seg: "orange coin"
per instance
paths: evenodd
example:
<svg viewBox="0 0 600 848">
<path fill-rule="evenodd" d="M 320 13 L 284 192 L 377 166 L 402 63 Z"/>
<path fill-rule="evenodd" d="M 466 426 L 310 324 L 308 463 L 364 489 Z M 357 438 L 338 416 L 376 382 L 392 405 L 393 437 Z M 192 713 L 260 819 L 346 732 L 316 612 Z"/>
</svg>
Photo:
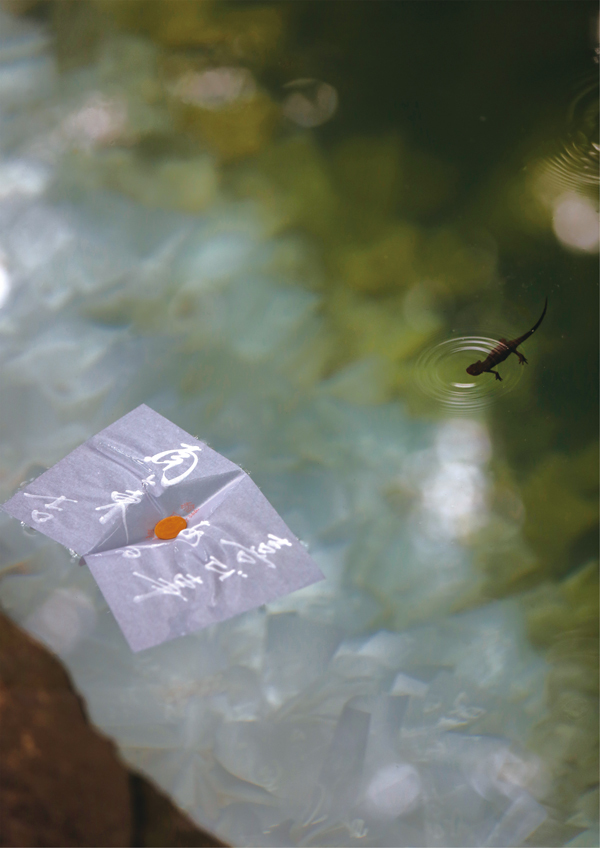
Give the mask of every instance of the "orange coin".
<svg viewBox="0 0 600 848">
<path fill-rule="evenodd" d="M 178 515 L 172 515 L 160 520 L 155 526 L 154 531 L 157 537 L 164 540 L 169 540 L 175 538 L 181 531 L 187 527 L 187 523 L 185 519 Z"/>
</svg>

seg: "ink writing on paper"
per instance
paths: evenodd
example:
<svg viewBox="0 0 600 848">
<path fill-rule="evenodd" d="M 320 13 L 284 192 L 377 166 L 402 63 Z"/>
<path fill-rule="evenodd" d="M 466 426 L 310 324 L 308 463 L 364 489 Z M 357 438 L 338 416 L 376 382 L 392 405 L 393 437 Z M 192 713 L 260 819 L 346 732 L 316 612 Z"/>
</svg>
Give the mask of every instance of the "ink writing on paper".
<svg viewBox="0 0 600 848">
<path fill-rule="evenodd" d="M 198 446 L 194 446 L 181 442 L 181 447 L 160 452 L 152 456 L 145 456 L 144 462 L 165 466 L 161 478 L 161 484 L 166 487 L 175 485 L 187 477 L 196 467 L 198 460 L 197 452 L 201 452 L 202 448 Z M 192 463 L 182 472 L 178 476 L 171 478 L 167 477 L 167 472 L 172 468 L 181 465 L 187 459 L 191 459 Z"/>
<path fill-rule="evenodd" d="M 96 507 L 96 511 L 109 510 L 104 515 L 99 518 L 100 523 L 105 524 L 112 518 L 115 513 L 120 514 L 122 519 L 128 543 L 129 539 L 129 534 L 126 519 L 126 513 L 127 509 L 130 505 L 140 503 L 145 494 L 144 490 L 127 490 L 124 493 L 116 491 L 111 492 L 111 497 L 112 503 L 107 504 Z"/>
<path fill-rule="evenodd" d="M 54 510 L 60 512 L 64 509 L 59 505 L 65 502 L 77 503 L 79 501 L 67 497 L 63 495 L 56 497 L 52 495 L 37 495 L 24 492 L 24 496 L 30 498 L 38 498 L 44 500 L 48 500 L 51 502 L 43 504 L 46 510 Z M 34 508 L 31 513 L 32 519 L 38 523 L 45 523 L 46 521 L 53 520 L 55 516 L 51 513 L 42 511 Z"/>
<path fill-rule="evenodd" d="M 132 649 L 138 651 L 250 610 L 324 578 L 319 570 L 256 485 L 241 468 L 143 404 L 89 439 L 37 478 L 33 487 L 17 492 L 3 507 L 15 519 L 28 523 L 67 548 L 77 549 L 96 580 Z M 161 525 L 177 518 L 167 529 Z"/>
<path fill-rule="evenodd" d="M 269 533 L 267 537 L 270 540 L 266 543 L 262 542 L 257 547 L 253 545 L 248 547 L 233 541 L 222 539 L 221 544 L 238 548 L 236 558 L 238 562 L 254 563 L 258 560 L 263 561 L 269 568 L 275 568 L 275 564 L 267 556 L 276 552 L 283 546 L 287 546 L 291 547 L 292 543 L 287 539 L 278 537 L 273 534 Z"/>
<path fill-rule="evenodd" d="M 220 583 L 235 575 L 247 580 L 248 574 L 236 566 L 242 563 L 252 564 L 261 563 L 274 570 L 277 566 L 270 558 L 283 547 L 293 547 L 289 539 L 269 533 L 266 542 L 262 542 L 257 546 L 247 546 L 230 539 L 220 538 L 219 543 L 223 550 L 233 549 L 235 553 L 235 560 L 237 564 L 229 565 L 211 554 L 206 562 L 201 563 L 204 569 L 217 575 Z M 135 595 L 133 599 L 136 603 L 158 595 L 175 595 L 187 602 L 187 598 L 183 593 L 183 588 L 194 589 L 205 582 L 197 575 L 178 573 L 170 580 L 166 578 L 154 578 L 134 570 L 133 575 L 153 585 L 149 593 Z M 205 531 L 199 529 L 200 525 L 210 527 L 209 521 L 203 521 L 197 526 L 181 531 L 177 539 L 195 548 L 199 543 L 201 537 L 205 535 Z M 122 555 L 131 558 L 139 558 L 141 553 L 139 548 L 127 547 Z"/>
</svg>

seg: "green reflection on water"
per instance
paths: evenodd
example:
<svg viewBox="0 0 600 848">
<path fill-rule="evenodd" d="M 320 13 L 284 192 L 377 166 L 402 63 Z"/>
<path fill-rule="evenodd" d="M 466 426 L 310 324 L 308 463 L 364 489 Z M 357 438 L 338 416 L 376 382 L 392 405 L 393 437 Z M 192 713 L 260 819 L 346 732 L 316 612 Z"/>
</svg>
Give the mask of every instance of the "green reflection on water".
<svg viewBox="0 0 600 848">
<path fill-rule="evenodd" d="M 501 394 L 490 375 L 481 375 L 498 395 L 486 409 L 494 441 L 493 502 L 505 505 L 507 520 L 521 521 L 518 504 L 522 500 L 522 534 L 530 548 L 495 545 L 493 531 L 476 556 L 485 580 L 473 603 L 530 590 L 532 639 L 552 652 L 555 671 L 549 694 L 550 714 L 536 744 L 553 760 L 571 764 L 570 776 L 557 784 L 555 805 L 571 815 L 576 798 L 593 782 L 593 687 L 589 675 L 596 662 L 597 527 L 597 255 L 567 249 L 553 236 L 552 209 L 563 188 L 545 183 L 543 162 L 552 161 L 554 147 L 578 137 L 569 108 L 571 81 L 588 72 L 592 58 L 588 25 L 596 10 L 592 3 L 298 3 L 82 2 L 33 5 L 32 13 L 50 16 L 64 69 L 82 68 L 102 50 L 104 36 L 115 28 L 152 40 L 159 48 L 152 70 L 138 80 L 150 115 L 131 138 L 109 143 L 95 165 L 99 180 L 147 205 L 196 213 L 210 207 L 221 186 L 233 197 L 260 200 L 271 232 L 302 231 L 312 239 L 315 262 L 323 267 L 318 284 L 327 331 L 312 377 L 332 378 L 362 359 L 375 364 L 377 391 L 361 395 L 370 404 L 400 399 L 416 414 L 439 420 L 449 416 L 448 407 L 425 400 L 413 376 L 418 355 L 455 335 L 514 336 L 525 331 L 546 293 L 550 299 L 546 322 L 525 350 L 529 361 L 514 392 Z M 283 84 L 301 77 L 322 79 L 338 89 L 341 106 L 335 118 L 309 135 L 286 123 L 280 111 Z M 253 93 L 212 108 L 179 97 L 181 79 L 197 79 L 211 66 L 244 66 L 256 80 Z M 439 376 L 443 384 L 458 383 L 470 358 L 462 353 L 459 360 L 444 360 Z M 565 724 L 575 731 L 561 753 L 547 753 L 551 740 Z M 582 111 L 587 140 L 594 141 L 589 108 Z M 118 94 L 119 80 L 108 81 Z"/>
</svg>

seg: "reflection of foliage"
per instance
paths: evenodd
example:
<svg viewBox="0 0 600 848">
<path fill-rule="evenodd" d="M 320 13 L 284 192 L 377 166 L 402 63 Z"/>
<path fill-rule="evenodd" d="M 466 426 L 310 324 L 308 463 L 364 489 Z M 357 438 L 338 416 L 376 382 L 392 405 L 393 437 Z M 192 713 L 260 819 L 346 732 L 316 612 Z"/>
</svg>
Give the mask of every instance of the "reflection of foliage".
<svg viewBox="0 0 600 848">
<path fill-rule="evenodd" d="M 259 92 L 247 101 L 236 102 L 221 110 L 216 111 L 189 105 L 181 108 L 178 122 L 181 130 L 197 136 L 210 151 L 216 153 L 223 162 L 252 156 L 260 152 L 269 142 L 278 119 L 275 105 L 266 94 Z"/>
<path fill-rule="evenodd" d="M 300 229 L 318 239 L 327 273 L 323 288 L 324 304 L 336 342 L 334 356 L 328 367 L 336 369 L 367 356 L 376 355 L 397 368 L 389 384 L 397 389 L 405 383 L 406 362 L 439 330 L 440 322 L 433 307 L 436 300 L 444 304 L 482 289 L 494 275 L 495 260 L 493 252 L 478 245 L 476 239 L 466 238 L 451 226 L 426 227 L 414 220 L 410 199 L 404 195 L 409 174 L 413 186 L 422 181 L 427 188 L 422 196 L 414 192 L 431 211 L 444 201 L 452 189 L 454 173 L 432 157 L 416 155 L 397 134 L 380 138 L 356 138 L 344 141 L 326 153 L 308 136 L 291 137 L 264 150 L 257 163 L 262 182 L 242 171 L 236 175 L 236 188 L 241 195 L 267 197 L 276 206 L 280 229 Z"/>
<path fill-rule="evenodd" d="M 567 823 L 575 827 L 593 828 L 597 823 L 597 815 L 587 809 L 594 806 L 593 795 L 597 793 L 598 771 L 598 590 L 598 562 L 591 562 L 561 583 L 543 585 L 526 597 L 529 631 L 532 642 L 547 650 L 551 668 L 547 683 L 547 714 L 537 727 L 531 743 L 552 770 L 551 793 L 544 799 L 550 806 L 553 819 L 563 820 L 570 815 Z M 579 814 L 571 815 L 574 807 L 579 807 Z M 549 823 L 549 829 L 555 829 L 555 821 Z"/>
<path fill-rule="evenodd" d="M 202 49 L 217 65 L 235 61 L 257 66 L 272 58 L 281 42 L 285 12 L 285 4 L 268 5 L 242 4 L 237 6 L 205 0 L 143 0 L 133 3 L 123 2 L 119 0 L 96 0 L 95 5 L 118 22 L 120 26 L 146 35 L 171 49 Z"/>
<path fill-rule="evenodd" d="M 524 529 L 525 536 L 541 559 L 546 573 L 563 573 L 568 565 L 569 549 L 578 538 L 595 527 L 598 520 L 598 503 L 596 491 L 596 471 L 598 464 L 598 445 L 594 444 L 575 457 L 559 454 L 550 454 L 544 457 L 523 488 L 522 494 L 526 509 L 527 519 Z"/>
<path fill-rule="evenodd" d="M 598 448 L 595 442 L 572 458 L 564 454 L 548 454 L 542 447 L 540 460 L 519 486 L 509 468 L 496 463 L 491 518 L 479 535 L 475 547 L 475 563 L 486 576 L 485 593 L 495 598 L 513 594 L 536 585 L 550 577 L 559 577 L 578 567 L 588 558 L 597 554 L 597 533 L 598 511 L 597 480 Z"/>
</svg>

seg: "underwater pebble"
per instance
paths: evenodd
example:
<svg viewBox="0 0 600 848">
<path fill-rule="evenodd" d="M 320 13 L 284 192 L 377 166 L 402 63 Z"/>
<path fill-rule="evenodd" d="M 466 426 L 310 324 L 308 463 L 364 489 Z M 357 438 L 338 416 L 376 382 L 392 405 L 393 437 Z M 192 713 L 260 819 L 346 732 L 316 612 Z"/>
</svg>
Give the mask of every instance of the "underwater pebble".
<svg viewBox="0 0 600 848">
<path fill-rule="evenodd" d="M 412 765 L 401 763 L 396 763 L 381 769 L 374 777 L 367 788 L 367 802 L 375 812 L 392 817 L 402 815 L 414 807 L 418 801 L 422 788 L 418 772 Z"/>
</svg>

